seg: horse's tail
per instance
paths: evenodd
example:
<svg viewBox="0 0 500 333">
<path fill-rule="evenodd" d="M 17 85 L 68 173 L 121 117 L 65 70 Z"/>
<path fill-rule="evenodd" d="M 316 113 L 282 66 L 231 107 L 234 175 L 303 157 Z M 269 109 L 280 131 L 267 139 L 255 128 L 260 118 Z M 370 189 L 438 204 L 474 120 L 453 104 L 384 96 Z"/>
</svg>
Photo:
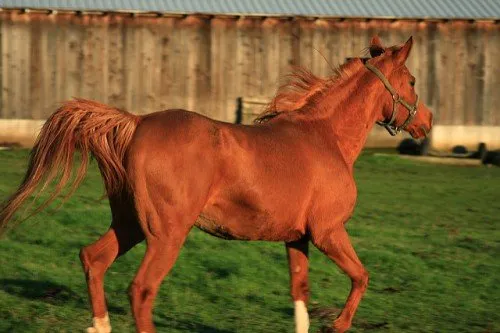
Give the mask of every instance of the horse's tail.
<svg viewBox="0 0 500 333">
<path fill-rule="evenodd" d="M 0 236 L 6 229 L 6 225 L 15 212 L 30 195 L 42 184 L 39 192 L 45 190 L 49 184 L 56 180 L 56 184 L 49 198 L 39 205 L 30 216 L 40 211 L 52 202 L 62 191 L 70 181 L 71 186 L 68 192 L 64 194 L 64 200 L 71 196 L 83 179 L 86 173 L 90 152 L 95 158 L 99 166 L 107 194 L 109 196 L 127 187 L 127 178 L 124 162 L 125 155 L 139 121 L 140 117 L 124 111 L 89 100 L 75 99 L 66 102 L 54 113 L 48 119 L 41 130 L 30 156 L 28 169 L 22 183 L 14 194 L 0 207 Z M 76 150 L 81 151 L 81 161 L 75 176 L 73 172 L 73 158 Z"/>
</svg>

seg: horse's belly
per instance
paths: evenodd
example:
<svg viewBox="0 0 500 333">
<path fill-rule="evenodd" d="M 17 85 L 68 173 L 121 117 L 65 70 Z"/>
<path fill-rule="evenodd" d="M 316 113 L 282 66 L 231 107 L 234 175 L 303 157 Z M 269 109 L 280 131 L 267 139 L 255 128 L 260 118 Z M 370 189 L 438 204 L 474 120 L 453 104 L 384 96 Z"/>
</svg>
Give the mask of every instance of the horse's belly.
<svg viewBox="0 0 500 333">
<path fill-rule="evenodd" d="M 223 225 L 215 219 L 206 216 L 201 214 L 196 221 L 195 226 L 201 230 L 213 236 L 224 239 L 229 240 L 248 240 L 251 238 L 238 235 L 234 231 Z"/>
<path fill-rule="evenodd" d="M 300 239 L 305 233 L 305 229 L 294 225 L 294 223 L 286 223 L 282 224 L 274 223 L 267 219 L 256 218 L 250 219 L 244 216 L 240 216 L 232 218 L 227 217 L 220 219 L 210 217 L 202 213 L 196 221 L 195 226 L 201 230 L 213 236 L 228 240 L 251 240 L 274 241 L 292 241 Z"/>
</svg>

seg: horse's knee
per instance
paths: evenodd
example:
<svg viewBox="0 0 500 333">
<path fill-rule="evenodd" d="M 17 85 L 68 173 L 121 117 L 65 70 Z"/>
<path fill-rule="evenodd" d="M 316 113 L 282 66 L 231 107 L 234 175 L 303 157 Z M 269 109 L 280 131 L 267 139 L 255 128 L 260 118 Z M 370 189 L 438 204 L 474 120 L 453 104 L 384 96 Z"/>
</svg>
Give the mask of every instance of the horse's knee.
<svg viewBox="0 0 500 333">
<path fill-rule="evenodd" d="M 155 291 L 151 288 L 138 281 L 135 281 L 130 284 L 128 291 L 129 298 L 132 305 L 137 305 L 142 304 L 148 300 L 149 299 L 155 294 Z"/>
<path fill-rule="evenodd" d="M 359 275 L 352 279 L 353 284 L 357 287 L 364 291 L 367 289 L 369 281 L 369 274 L 364 268 Z"/>
<path fill-rule="evenodd" d="M 96 253 L 92 245 L 88 245 L 90 246 L 83 247 L 80 251 L 79 257 L 83 267 L 84 272 L 88 279 L 98 277 L 102 277 L 107 269 L 111 264 L 113 262 L 113 258 L 101 252 Z"/>
<path fill-rule="evenodd" d="M 114 232 L 115 231 L 110 231 L 94 243 L 84 247 L 80 251 L 80 257 L 85 273 L 97 276 L 105 273 L 105 272 L 116 258 L 118 251 L 118 246 Z"/>
<path fill-rule="evenodd" d="M 138 295 L 141 293 L 141 289 L 140 285 L 136 282 L 135 281 L 131 283 L 128 289 L 128 293 L 129 299 L 132 305 L 138 301 L 139 299 Z"/>
<path fill-rule="evenodd" d="M 86 247 L 81 248 L 79 255 L 85 274 L 88 275 L 91 271 L 91 267 L 92 265 L 89 251 L 89 247 L 88 246 Z"/>
</svg>

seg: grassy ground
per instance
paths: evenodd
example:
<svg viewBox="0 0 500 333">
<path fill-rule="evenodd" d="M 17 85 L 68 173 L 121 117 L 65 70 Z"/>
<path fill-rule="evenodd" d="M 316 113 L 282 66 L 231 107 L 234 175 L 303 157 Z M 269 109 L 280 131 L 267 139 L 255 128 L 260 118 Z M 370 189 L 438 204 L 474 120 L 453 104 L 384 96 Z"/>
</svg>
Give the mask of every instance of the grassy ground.
<svg viewBox="0 0 500 333">
<path fill-rule="evenodd" d="M 375 156 L 365 152 L 355 167 L 359 193 L 358 205 L 348 228 L 358 254 L 371 274 L 370 286 L 356 316 L 352 332 L 500 332 L 500 199 L 500 168 L 471 168 L 429 165 L 400 160 L 397 156 Z M 293 309 L 288 293 L 287 263 L 283 244 L 277 243 L 223 241 L 193 230 L 173 270 L 164 283 L 156 303 L 155 318 L 159 332 L 293 332 Z M 74 197 L 57 212 L 45 212 L 23 223 L 0 241 L 0 332 L 81 332 L 91 322 L 84 280 L 78 257 L 79 248 L 94 240 L 107 229 L 110 217 L 106 201 L 98 201 L 102 190 L 99 176 L 94 165 L 85 182 Z M 312 333 L 330 321 L 342 305 L 348 293 L 350 282 L 330 261 L 314 249 L 311 254 L 311 298 Z M 142 243 L 115 263 L 106 277 L 106 290 L 114 332 L 134 332 L 126 291 L 145 249 Z M 27 151 L 0 151 L 0 200 L 12 192 L 23 176 Z"/>
</svg>

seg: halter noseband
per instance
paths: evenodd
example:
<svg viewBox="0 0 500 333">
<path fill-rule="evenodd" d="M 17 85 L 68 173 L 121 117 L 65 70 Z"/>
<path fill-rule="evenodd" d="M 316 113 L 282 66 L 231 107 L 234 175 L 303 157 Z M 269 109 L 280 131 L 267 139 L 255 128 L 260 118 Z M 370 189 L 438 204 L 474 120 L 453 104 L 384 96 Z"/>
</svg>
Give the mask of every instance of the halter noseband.
<svg viewBox="0 0 500 333">
<path fill-rule="evenodd" d="M 377 76 L 382 82 L 388 91 L 391 93 L 393 101 L 393 108 L 391 117 L 388 122 L 381 121 L 377 121 L 378 125 L 384 126 L 391 135 L 394 136 L 404 129 L 411 123 L 415 116 L 417 112 L 418 102 L 419 99 L 418 94 L 416 99 L 415 104 L 411 105 L 402 98 L 400 96 L 392 86 L 388 80 L 380 70 L 368 62 L 364 65 Z M 408 117 L 402 125 L 398 126 L 393 124 L 396 118 L 398 111 L 397 104 L 402 104 L 409 112 Z"/>
</svg>

